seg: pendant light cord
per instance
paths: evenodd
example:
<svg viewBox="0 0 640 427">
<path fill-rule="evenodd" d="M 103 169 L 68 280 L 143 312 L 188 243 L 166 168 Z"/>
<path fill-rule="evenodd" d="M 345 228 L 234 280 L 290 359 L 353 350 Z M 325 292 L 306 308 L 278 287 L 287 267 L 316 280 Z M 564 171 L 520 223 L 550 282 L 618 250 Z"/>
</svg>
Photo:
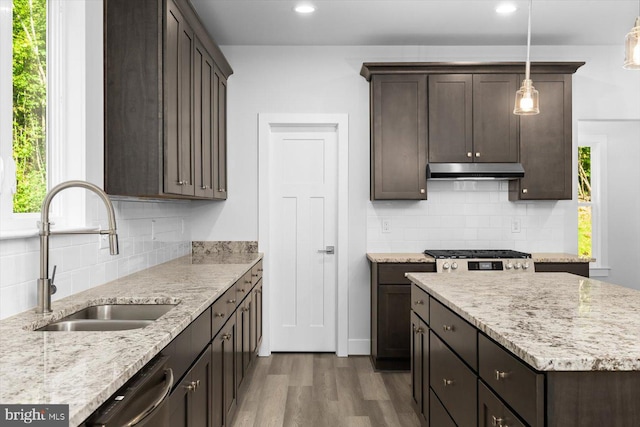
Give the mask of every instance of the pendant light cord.
<svg viewBox="0 0 640 427">
<path fill-rule="evenodd" d="M 531 16 L 532 4 L 532 0 L 529 0 L 528 17 L 528 24 L 527 47 L 527 53 L 526 68 L 525 79 L 529 80 L 530 78 L 530 56 L 531 34 Z"/>
</svg>

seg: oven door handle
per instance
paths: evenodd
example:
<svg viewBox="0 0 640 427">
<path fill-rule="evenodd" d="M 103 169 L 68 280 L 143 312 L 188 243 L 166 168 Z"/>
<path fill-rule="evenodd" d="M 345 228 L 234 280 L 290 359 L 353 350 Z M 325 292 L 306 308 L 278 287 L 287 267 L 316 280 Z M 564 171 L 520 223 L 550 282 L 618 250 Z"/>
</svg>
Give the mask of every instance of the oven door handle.
<svg viewBox="0 0 640 427">
<path fill-rule="evenodd" d="M 156 410 L 165 400 L 169 395 L 174 383 L 174 376 L 171 367 L 164 370 L 165 376 L 165 385 L 161 391 L 158 397 L 146 408 L 139 414 L 133 418 L 127 423 L 124 424 L 125 427 L 132 427 L 137 425 Z"/>
</svg>

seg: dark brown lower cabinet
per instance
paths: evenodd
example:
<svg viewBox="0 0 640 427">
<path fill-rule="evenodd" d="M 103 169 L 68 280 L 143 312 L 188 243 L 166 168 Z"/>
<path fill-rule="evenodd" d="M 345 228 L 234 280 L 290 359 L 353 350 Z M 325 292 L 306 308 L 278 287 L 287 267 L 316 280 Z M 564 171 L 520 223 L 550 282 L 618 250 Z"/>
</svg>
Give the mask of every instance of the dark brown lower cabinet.
<svg viewBox="0 0 640 427">
<path fill-rule="evenodd" d="M 438 398 L 432 390 L 429 390 L 430 397 L 429 412 L 430 421 L 432 426 L 436 427 L 457 427 L 455 423 L 449 415 L 444 407 Z M 499 426 L 496 423 L 495 427 Z"/>
<path fill-rule="evenodd" d="M 429 382 L 429 341 L 428 336 L 429 330 L 427 325 L 412 311 L 411 316 L 411 376 L 412 402 L 423 426 L 429 426 L 429 400 L 428 396 Z M 432 424 L 435 426 L 439 424 Z"/>
<path fill-rule="evenodd" d="M 213 419 L 213 427 L 218 427 L 230 425 L 237 407 L 236 363 L 236 351 L 235 342 L 237 331 L 237 326 L 235 316 L 232 316 L 230 319 L 214 338 L 212 344 L 213 372 L 213 390 L 212 397 Z"/>
<path fill-rule="evenodd" d="M 212 409 L 210 404 L 212 397 L 213 388 L 212 383 L 213 378 L 212 351 L 211 345 L 208 345 L 206 349 L 183 378 L 181 382 L 176 385 L 170 397 L 169 403 L 170 409 L 170 425 L 173 427 L 210 427 L 212 424 Z"/>
<path fill-rule="evenodd" d="M 526 427 L 523 423 L 497 398 L 483 382 L 479 380 L 478 383 L 478 426 L 481 427 L 507 426 L 512 427 Z"/>
<path fill-rule="evenodd" d="M 371 360 L 375 369 L 380 370 L 411 370 L 411 321 L 410 317 L 411 303 L 411 287 L 410 282 L 404 275 L 409 272 L 435 272 L 435 263 L 377 263 L 373 262 L 371 266 Z"/>
</svg>

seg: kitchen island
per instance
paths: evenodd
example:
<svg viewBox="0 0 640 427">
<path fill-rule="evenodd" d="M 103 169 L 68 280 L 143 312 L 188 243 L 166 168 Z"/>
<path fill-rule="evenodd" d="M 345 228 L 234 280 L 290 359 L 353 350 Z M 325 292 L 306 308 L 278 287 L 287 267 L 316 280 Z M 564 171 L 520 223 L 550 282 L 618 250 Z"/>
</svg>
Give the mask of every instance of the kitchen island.
<svg viewBox="0 0 640 427">
<path fill-rule="evenodd" d="M 596 426 L 637 426 L 640 419 L 640 312 L 640 291 L 564 273 L 526 274 L 519 275 L 490 272 L 468 272 L 457 274 L 440 274 L 408 273 L 412 284 L 412 320 L 414 332 L 412 339 L 412 371 L 414 404 L 425 422 L 444 413 L 459 425 Z"/>
<path fill-rule="evenodd" d="M 0 321 L 0 404 L 69 404 L 69 426 L 77 426 L 198 318 L 243 276 L 249 274 L 263 256 L 258 253 L 202 254 L 183 257 L 53 302 L 52 307 L 53 313 L 44 315 L 28 311 Z M 43 332 L 34 330 L 89 305 L 114 304 L 178 304 L 168 312 L 150 325 L 143 328 L 120 331 L 74 332 Z M 211 320 L 208 327 L 211 332 Z"/>
</svg>

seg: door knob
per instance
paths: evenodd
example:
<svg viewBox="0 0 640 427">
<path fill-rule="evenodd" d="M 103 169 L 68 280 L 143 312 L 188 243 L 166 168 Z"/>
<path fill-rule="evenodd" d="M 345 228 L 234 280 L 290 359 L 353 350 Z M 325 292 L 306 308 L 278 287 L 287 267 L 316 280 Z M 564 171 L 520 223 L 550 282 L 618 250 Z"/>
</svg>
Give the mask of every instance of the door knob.
<svg viewBox="0 0 640 427">
<path fill-rule="evenodd" d="M 319 253 L 332 254 L 336 253 L 335 252 L 335 247 L 333 246 L 326 246 L 326 249 L 322 250 L 318 250 Z"/>
</svg>

